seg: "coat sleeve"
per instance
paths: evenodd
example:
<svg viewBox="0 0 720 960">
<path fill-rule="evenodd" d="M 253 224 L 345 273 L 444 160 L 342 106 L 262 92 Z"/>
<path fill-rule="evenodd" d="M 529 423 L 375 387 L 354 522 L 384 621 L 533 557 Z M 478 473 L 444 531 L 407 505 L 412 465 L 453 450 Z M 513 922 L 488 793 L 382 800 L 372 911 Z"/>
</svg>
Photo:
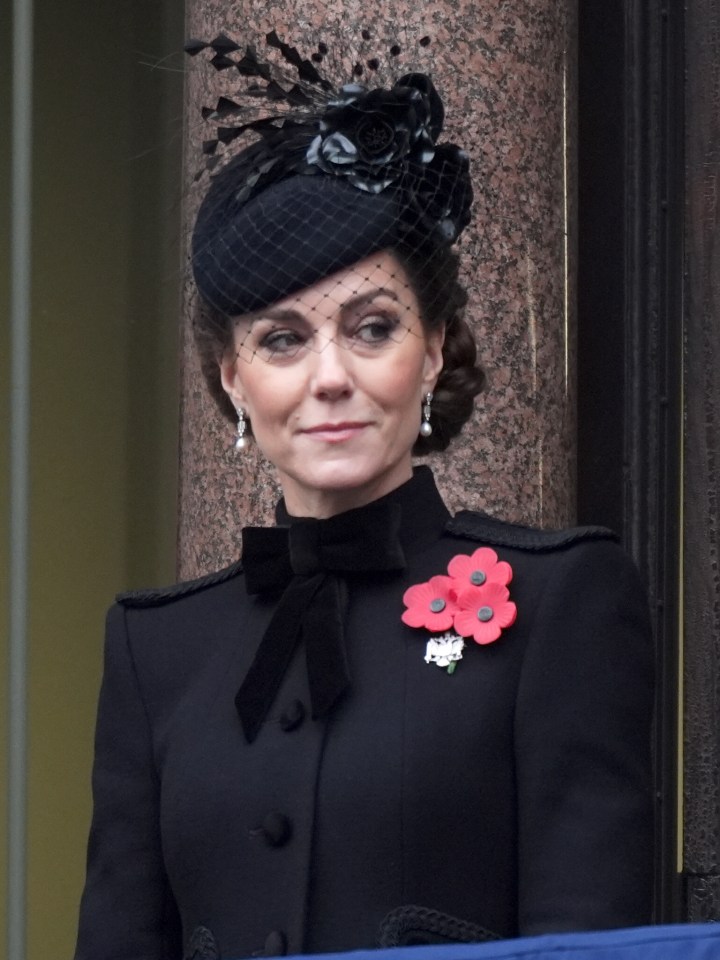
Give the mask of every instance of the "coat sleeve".
<svg viewBox="0 0 720 960">
<path fill-rule="evenodd" d="M 653 705 L 653 658 L 646 597 L 634 565 L 614 543 L 584 542 L 556 556 L 536 614 L 519 687 L 516 714 L 516 748 L 519 846 L 518 850 L 519 934 L 638 925 L 650 923 L 653 870 L 653 814 L 651 760 L 651 724 Z"/>
<path fill-rule="evenodd" d="M 153 758 L 150 725 L 143 702 L 127 637 L 126 610 L 116 605 L 108 613 L 104 672 L 97 718 L 93 780 L 94 809 L 88 848 L 86 884 L 81 903 L 76 960 L 178 960 L 181 955 L 179 920 L 163 865 L 159 824 L 159 784 Z"/>
</svg>

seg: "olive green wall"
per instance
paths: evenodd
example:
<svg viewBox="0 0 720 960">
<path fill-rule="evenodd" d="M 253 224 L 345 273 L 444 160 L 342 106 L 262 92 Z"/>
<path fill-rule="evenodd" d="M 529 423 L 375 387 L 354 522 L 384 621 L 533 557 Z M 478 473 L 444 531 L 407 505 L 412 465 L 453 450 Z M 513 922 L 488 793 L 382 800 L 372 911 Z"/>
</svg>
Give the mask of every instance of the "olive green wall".
<svg viewBox="0 0 720 960">
<path fill-rule="evenodd" d="M 175 560 L 177 392 L 177 338 L 180 268 L 177 240 L 179 231 L 183 10 L 179 0 L 35 0 L 32 304 L 31 472 L 28 825 L 28 960 L 72 956 L 90 810 L 89 780 L 94 717 L 100 673 L 104 611 L 117 589 L 173 580 Z M 2 367 L 2 423 L 7 423 L 7 378 Z M 1 209 L 0 244 L 8 235 L 8 209 Z M 149 66 L 169 54 L 171 71 Z M 2 73 L 3 111 L 9 81 Z M 5 196 L 6 164 L 1 169 Z"/>
<path fill-rule="evenodd" d="M 8 202 L 5 198 L 0 204 L 0 475 L 0 522 L 3 534 L 0 538 L 0 609 L 2 616 L 0 623 L 0 682 L 2 689 L 0 696 L 0 762 L 3 773 L 0 783 L 6 783 L 7 755 L 7 711 L 5 707 L 7 682 L 7 629 L 8 591 L 7 587 L 8 555 L 8 479 L 9 457 L 7 429 L 9 414 L 9 323 L 9 209 Z M 7 839 L 5 827 L 7 820 L 7 799 L 4 789 L 0 789 L 0 822 L 4 826 L 0 832 L 0 933 L 4 940 L 7 888 Z M 0 131 L 10 130 L 10 88 L 11 64 L 9 56 L 0 58 Z M 0 135 L 0 199 L 9 197 L 10 171 L 10 148 L 9 137 Z M 0 36 L 10 37 L 9 4 L 0 4 Z"/>
</svg>

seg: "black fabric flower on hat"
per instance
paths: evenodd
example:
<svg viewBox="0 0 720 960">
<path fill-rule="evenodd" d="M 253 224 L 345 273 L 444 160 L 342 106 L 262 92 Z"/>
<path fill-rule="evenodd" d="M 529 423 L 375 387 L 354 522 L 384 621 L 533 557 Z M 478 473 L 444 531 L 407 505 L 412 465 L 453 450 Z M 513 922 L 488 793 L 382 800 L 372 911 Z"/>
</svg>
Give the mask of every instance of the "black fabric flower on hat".
<svg viewBox="0 0 720 960">
<path fill-rule="evenodd" d="M 326 174 L 345 177 L 357 188 L 373 193 L 380 192 L 401 179 L 410 164 L 423 165 L 431 162 L 435 154 L 435 141 L 442 129 L 442 103 L 429 78 L 422 74 L 407 74 L 390 89 L 370 89 L 360 84 L 349 84 L 342 87 L 338 98 L 331 102 L 319 121 L 319 132 L 310 145 L 306 158 L 310 165 L 316 165 Z"/>
<path fill-rule="evenodd" d="M 409 207 L 417 214 L 418 220 L 428 232 L 437 230 L 447 243 L 453 243 L 471 220 L 471 209 L 473 194 L 469 170 L 469 159 L 467 153 L 453 144 L 442 144 L 437 147 L 431 162 L 420 167 L 414 166 L 407 172 L 405 190 Z"/>
</svg>

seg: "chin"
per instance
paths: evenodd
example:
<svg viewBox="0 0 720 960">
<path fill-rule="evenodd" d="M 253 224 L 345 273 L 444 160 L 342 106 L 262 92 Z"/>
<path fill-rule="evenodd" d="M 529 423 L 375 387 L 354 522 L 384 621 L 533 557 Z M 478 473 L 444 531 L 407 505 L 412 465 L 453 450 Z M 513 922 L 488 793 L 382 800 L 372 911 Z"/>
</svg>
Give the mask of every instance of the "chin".
<svg viewBox="0 0 720 960">
<path fill-rule="evenodd" d="M 359 491 L 367 487 L 382 482 L 385 472 L 378 473 L 371 471 L 359 471 L 356 466 L 347 469 L 338 465 L 338 467 L 316 472 L 304 485 L 309 488 L 322 492 L 342 491 L 347 492 L 357 489 Z"/>
<path fill-rule="evenodd" d="M 404 464 L 396 463 L 385 464 L 369 463 L 365 464 L 359 463 L 357 456 L 345 460 L 314 465 L 312 470 L 304 470 L 286 474 L 286 479 L 303 499 L 319 497 L 335 500 L 336 496 L 344 503 L 343 509 L 350 509 L 355 505 L 362 505 L 387 493 L 407 480 L 411 476 L 412 470 L 411 464 L 406 471 Z M 281 478 L 283 488 L 287 493 L 285 479 Z"/>
</svg>

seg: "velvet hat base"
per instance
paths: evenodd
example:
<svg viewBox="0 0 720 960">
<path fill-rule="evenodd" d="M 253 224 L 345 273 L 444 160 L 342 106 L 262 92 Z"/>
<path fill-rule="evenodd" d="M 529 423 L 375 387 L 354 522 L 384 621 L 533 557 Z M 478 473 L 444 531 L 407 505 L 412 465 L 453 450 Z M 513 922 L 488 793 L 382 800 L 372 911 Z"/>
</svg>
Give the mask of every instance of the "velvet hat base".
<svg viewBox="0 0 720 960">
<path fill-rule="evenodd" d="M 235 200 L 232 189 L 223 189 L 223 170 L 217 177 L 202 206 L 194 232 L 192 257 L 194 276 L 199 292 L 206 302 L 227 316 L 237 316 L 255 312 L 377 252 L 408 240 L 411 229 L 397 193 L 392 187 L 375 195 L 361 190 L 342 179 L 319 175 L 296 175 L 272 184 L 249 200 Z M 237 182 L 228 168 L 228 188 Z"/>
</svg>

